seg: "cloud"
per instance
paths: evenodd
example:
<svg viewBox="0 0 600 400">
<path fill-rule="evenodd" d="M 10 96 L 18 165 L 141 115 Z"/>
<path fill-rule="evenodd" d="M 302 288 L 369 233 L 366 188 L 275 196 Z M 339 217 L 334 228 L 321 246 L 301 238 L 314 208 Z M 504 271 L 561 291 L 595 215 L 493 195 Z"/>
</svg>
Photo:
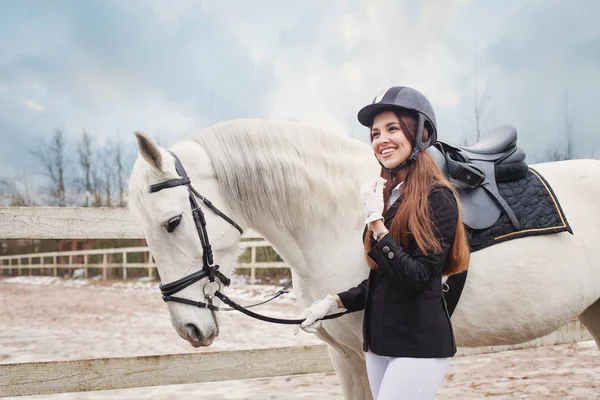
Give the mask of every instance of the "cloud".
<svg viewBox="0 0 600 400">
<path fill-rule="evenodd" d="M 33 111 L 40 112 L 44 112 L 44 107 L 32 100 L 28 99 L 23 102 L 23 103 L 25 107 Z"/>
<path fill-rule="evenodd" d="M 124 136 L 133 142 L 133 131 L 142 130 L 169 143 L 201 127 L 223 119 L 266 115 L 263 102 L 269 79 L 269 72 L 253 63 L 246 51 L 230 33 L 220 15 L 206 13 L 198 2 L 189 2 L 187 10 L 180 1 L 172 7 L 164 7 L 162 2 L 125 2 L 111 1 L 64 1 L 49 6 L 24 1 L 13 7 L 0 6 L 0 34 L 15 39 L 4 45 L 0 57 L 0 118 L 8 128 L 0 130 L 0 154 L 4 160 L 14 160 L 6 144 L 12 131 L 20 136 L 19 151 L 25 154 L 30 145 L 51 134 L 56 129 L 63 129 L 69 141 L 76 142 L 83 129 L 100 138 Z M 14 96 L 30 99 L 21 111 L 14 102 Z M 32 161 L 30 157 L 22 157 L 16 161 L 20 168 Z M 30 118 L 32 109 L 45 112 L 34 119 Z"/>
<path fill-rule="evenodd" d="M 464 1 L 435 2 L 430 6 L 422 7 L 408 1 L 374 1 L 362 3 L 339 1 L 333 6 L 325 2 L 297 15 L 288 28 L 282 32 L 278 41 L 271 51 L 275 83 L 269 94 L 270 118 L 297 118 L 346 132 L 362 139 L 366 139 L 366 133 L 356 122 L 356 112 L 382 90 L 392 85 L 414 85 L 439 105 L 455 105 L 458 101 L 452 77 L 458 73 L 443 38 L 450 30 L 453 17 L 465 5 Z"/>
<path fill-rule="evenodd" d="M 520 143 L 530 155 L 561 139 L 561 107 L 567 92 L 581 149 L 600 146 L 600 123 L 594 117 L 600 94 L 600 29 L 595 20 L 600 4 L 594 0 L 570 2 L 527 0 L 496 1 L 436 0 L 425 3 L 409 0 L 346 0 L 290 2 L 264 0 L 215 2 L 144 0 L 91 0 L 85 2 L 68 0 L 53 3 L 26 1 L 0 5 L 0 36 L 12 38 L 0 44 L 0 156 L 5 164 L 18 169 L 31 168 L 27 149 L 60 128 L 74 144 L 84 128 L 103 140 L 120 137 L 134 149 L 132 132 L 142 130 L 168 144 L 199 128 L 221 120 L 246 117 L 296 120 L 322 126 L 367 141 L 367 131 L 356 122 L 356 112 L 388 85 L 415 86 L 429 97 L 436 110 L 442 140 L 459 142 L 472 132 L 474 57 L 477 48 L 478 82 L 489 97 L 487 127 L 510 122 L 519 128 Z"/>
<path fill-rule="evenodd" d="M 600 3 L 594 1 L 586 2 L 564 2 L 552 0 L 532 4 L 511 17 L 511 28 L 500 38 L 489 44 L 485 50 L 483 64 L 489 75 L 489 90 L 498 119 L 513 122 L 520 130 L 521 143 L 530 151 L 533 159 L 539 158 L 549 146 L 561 146 L 566 144 L 565 125 L 565 95 L 568 99 L 567 104 L 572 118 L 576 152 L 578 156 L 589 156 L 592 149 L 600 147 L 600 124 L 596 114 L 600 96 L 600 30 L 595 17 L 600 14 Z M 536 29 L 532 29 L 531 21 L 535 21 Z"/>
</svg>

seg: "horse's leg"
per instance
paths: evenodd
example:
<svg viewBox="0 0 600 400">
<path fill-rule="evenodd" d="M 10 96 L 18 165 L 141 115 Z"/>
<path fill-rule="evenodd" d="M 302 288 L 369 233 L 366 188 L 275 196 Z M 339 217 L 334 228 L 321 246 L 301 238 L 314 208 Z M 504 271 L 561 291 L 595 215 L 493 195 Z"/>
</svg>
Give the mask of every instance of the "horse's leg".
<svg viewBox="0 0 600 400">
<path fill-rule="evenodd" d="M 370 400 L 372 397 L 367 375 L 365 363 L 364 359 L 357 353 L 350 349 L 339 346 L 335 348 L 328 346 L 329 355 L 339 380 L 345 400 Z"/>
<path fill-rule="evenodd" d="M 358 353 L 354 350 L 334 340 L 322 327 L 317 330 L 316 336 L 328 344 L 328 352 L 337 376 L 340 382 L 343 395 L 345 400 L 371 400 L 372 396 L 367 375 L 365 361 L 363 355 Z"/>
<path fill-rule="evenodd" d="M 578 316 L 579 321 L 583 324 L 590 333 L 594 339 L 599 349 L 600 349 L 600 299 L 599 299 L 590 306 L 583 312 Z"/>
</svg>

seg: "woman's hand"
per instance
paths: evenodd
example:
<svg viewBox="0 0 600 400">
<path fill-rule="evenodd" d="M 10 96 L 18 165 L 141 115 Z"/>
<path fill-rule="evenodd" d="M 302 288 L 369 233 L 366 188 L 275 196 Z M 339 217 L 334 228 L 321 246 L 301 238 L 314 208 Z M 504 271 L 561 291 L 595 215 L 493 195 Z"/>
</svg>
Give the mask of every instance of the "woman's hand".
<svg viewBox="0 0 600 400">
<path fill-rule="evenodd" d="M 383 191 L 386 180 L 380 177 L 364 182 L 361 187 L 361 194 L 363 209 L 365 217 L 365 223 L 369 224 L 380 219 L 383 220 L 383 215 L 382 217 L 384 206 L 383 195 Z"/>
<path fill-rule="evenodd" d="M 340 308 L 341 302 L 338 297 L 328 294 L 324 299 L 316 301 L 311 306 L 307 308 L 300 314 L 299 319 L 304 319 L 306 320 L 294 328 L 294 334 L 297 335 L 299 328 L 309 333 L 316 333 L 316 331 L 321 325 L 321 319 L 330 314 L 344 310 L 341 306 Z"/>
</svg>

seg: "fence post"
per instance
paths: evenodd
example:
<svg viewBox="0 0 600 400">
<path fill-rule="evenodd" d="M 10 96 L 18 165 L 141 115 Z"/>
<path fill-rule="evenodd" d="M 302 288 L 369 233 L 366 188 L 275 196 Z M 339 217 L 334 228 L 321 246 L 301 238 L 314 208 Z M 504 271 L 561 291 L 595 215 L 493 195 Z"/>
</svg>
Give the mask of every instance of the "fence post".
<svg viewBox="0 0 600 400">
<path fill-rule="evenodd" d="M 255 273 L 256 253 L 256 247 L 253 245 L 251 248 L 251 272 L 250 283 L 253 284 L 255 283 Z"/>
<path fill-rule="evenodd" d="M 86 254 L 84 254 L 84 258 L 83 262 L 84 266 L 84 278 L 88 279 L 88 255 Z"/>
<path fill-rule="evenodd" d="M 153 267 L 148 267 L 148 276 L 149 278 L 153 278 Z M 151 265 L 152 263 L 152 255 L 150 251 L 148 251 L 148 264 Z"/>
<path fill-rule="evenodd" d="M 122 252 L 122 260 L 123 276 L 123 280 L 127 280 L 127 270 L 126 263 L 127 259 L 126 258 L 126 252 Z"/>
<path fill-rule="evenodd" d="M 103 280 L 107 280 L 107 255 L 105 252 L 103 255 Z"/>
<path fill-rule="evenodd" d="M 53 276 L 56 277 L 57 277 L 57 257 L 55 254 L 53 257 Z"/>
</svg>

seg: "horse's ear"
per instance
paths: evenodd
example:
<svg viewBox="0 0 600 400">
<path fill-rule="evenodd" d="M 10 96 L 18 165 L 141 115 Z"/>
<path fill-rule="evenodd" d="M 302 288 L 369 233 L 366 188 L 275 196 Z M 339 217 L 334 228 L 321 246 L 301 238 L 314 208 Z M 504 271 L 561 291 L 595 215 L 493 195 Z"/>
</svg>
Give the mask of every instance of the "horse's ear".
<svg viewBox="0 0 600 400">
<path fill-rule="evenodd" d="M 159 146 L 149 137 L 145 134 L 140 132 L 135 132 L 135 136 L 136 135 L 139 153 L 143 159 L 147 161 L 148 163 L 159 171 L 163 172 L 163 162 Z"/>
</svg>

